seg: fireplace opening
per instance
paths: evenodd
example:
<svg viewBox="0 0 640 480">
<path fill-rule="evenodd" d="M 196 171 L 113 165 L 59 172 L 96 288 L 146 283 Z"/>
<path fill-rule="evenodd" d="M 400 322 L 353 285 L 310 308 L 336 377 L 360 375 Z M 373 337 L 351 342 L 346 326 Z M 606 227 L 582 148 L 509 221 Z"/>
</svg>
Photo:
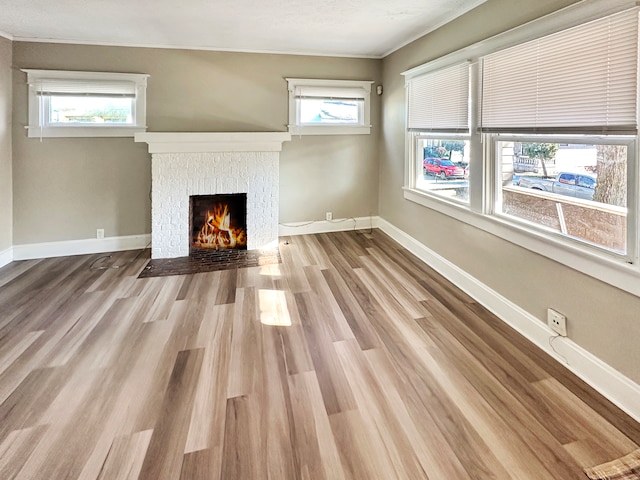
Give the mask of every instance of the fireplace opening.
<svg viewBox="0 0 640 480">
<path fill-rule="evenodd" d="M 199 250 L 226 250 L 230 249 L 241 250 L 247 250 L 246 214 L 247 204 L 247 194 L 242 192 L 237 194 L 195 195 L 190 197 L 190 251 Z"/>
</svg>

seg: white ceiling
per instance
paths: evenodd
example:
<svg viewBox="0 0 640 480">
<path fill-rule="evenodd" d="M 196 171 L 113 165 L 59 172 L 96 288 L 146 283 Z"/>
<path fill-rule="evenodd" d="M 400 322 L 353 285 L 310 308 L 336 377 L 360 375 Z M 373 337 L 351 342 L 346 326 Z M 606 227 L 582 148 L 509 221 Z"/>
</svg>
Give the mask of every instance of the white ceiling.
<svg viewBox="0 0 640 480">
<path fill-rule="evenodd" d="M 0 34 L 14 41 L 39 41 L 109 45 L 163 47 L 218 50 L 367 57 L 380 58 L 477 6 L 487 0 L 184 0 L 0 0 Z"/>
</svg>

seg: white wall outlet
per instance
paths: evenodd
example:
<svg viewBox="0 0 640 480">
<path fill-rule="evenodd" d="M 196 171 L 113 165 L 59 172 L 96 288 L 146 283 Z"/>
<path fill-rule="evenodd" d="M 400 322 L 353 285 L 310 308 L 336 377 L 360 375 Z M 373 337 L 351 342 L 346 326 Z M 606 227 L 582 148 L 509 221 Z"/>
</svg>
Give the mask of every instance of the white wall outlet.
<svg viewBox="0 0 640 480">
<path fill-rule="evenodd" d="M 547 311 L 547 323 L 549 327 L 557 333 L 562 336 L 567 336 L 566 317 L 560 313 L 554 310 L 549 308 Z"/>
<path fill-rule="evenodd" d="M 332 214 L 332 212 L 326 212 L 326 219 L 327 221 L 331 221 L 333 217 Z"/>
<path fill-rule="evenodd" d="M 104 239 L 105 230 L 103 229 L 97 229 L 96 232 L 96 238 L 99 239 Z"/>
</svg>

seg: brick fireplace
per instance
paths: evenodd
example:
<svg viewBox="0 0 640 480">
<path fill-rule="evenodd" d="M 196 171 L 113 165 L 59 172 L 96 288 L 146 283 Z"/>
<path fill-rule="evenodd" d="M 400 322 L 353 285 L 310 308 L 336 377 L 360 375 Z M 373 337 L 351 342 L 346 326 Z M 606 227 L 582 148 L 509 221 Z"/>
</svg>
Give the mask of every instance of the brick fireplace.
<svg viewBox="0 0 640 480">
<path fill-rule="evenodd" d="M 190 198 L 194 196 L 206 196 L 236 194 L 246 194 L 246 246 L 248 250 L 274 248 L 278 243 L 279 155 L 284 141 L 290 140 L 290 134 L 278 132 L 209 133 L 172 133 L 149 132 L 136 134 L 135 141 L 148 143 L 152 159 L 152 259 L 184 257 L 189 255 L 191 243 L 190 220 Z"/>
</svg>

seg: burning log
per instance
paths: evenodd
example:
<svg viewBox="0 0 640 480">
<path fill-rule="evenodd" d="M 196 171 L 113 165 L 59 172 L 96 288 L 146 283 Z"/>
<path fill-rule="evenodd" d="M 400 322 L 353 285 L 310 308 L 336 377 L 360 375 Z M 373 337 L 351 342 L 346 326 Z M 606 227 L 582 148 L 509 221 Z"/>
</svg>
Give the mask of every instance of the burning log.
<svg viewBox="0 0 640 480">
<path fill-rule="evenodd" d="M 237 248 L 246 244 L 246 234 L 242 228 L 233 228 L 231 225 L 231 216 L 227 204 L 218 204 L 214 206 L 213 211 L 207 211 L 206 220 L 199 232 L 194 242 L 194 247 L 220 249 Z"/>
</svg>

